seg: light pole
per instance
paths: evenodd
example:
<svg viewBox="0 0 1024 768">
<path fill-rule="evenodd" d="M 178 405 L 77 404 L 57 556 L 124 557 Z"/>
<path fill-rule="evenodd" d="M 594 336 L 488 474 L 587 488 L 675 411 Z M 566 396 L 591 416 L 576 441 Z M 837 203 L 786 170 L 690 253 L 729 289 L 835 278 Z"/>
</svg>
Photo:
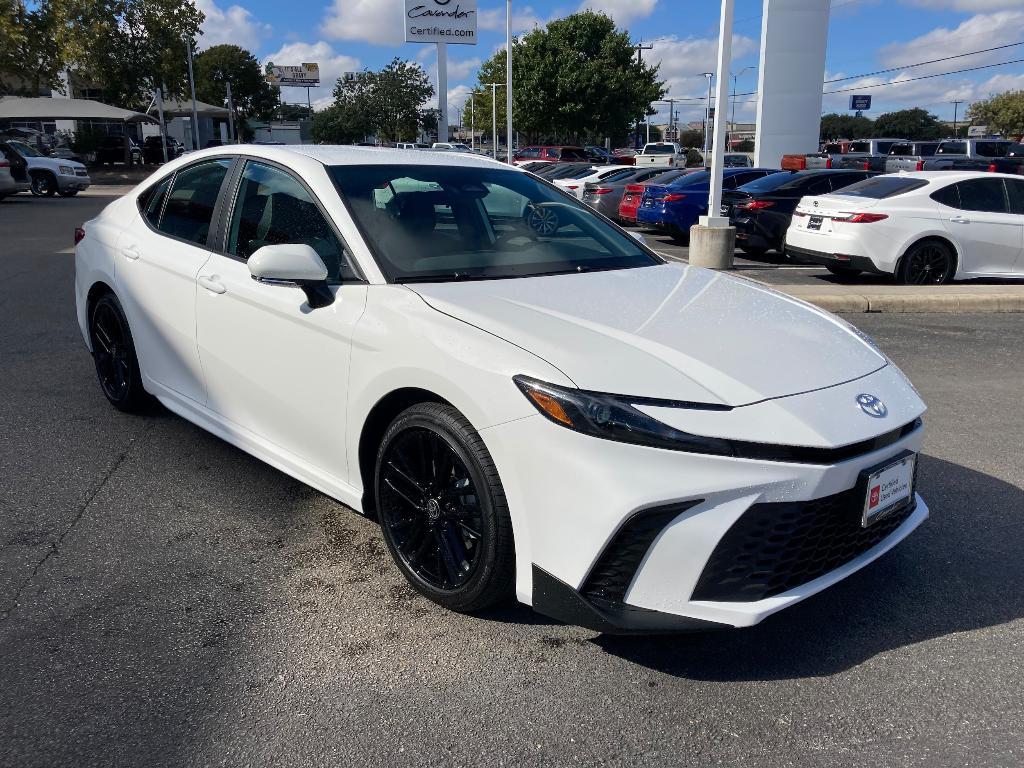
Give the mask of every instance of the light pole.
<svg viewBox="0 0 1024 768">
<path fill-rule="evenodd" d="M 496 89 L 500 87 L 506 87 L 506 83 L 491 83 L 483 85 L 490 87 L 492 91 L 492 119 L 493 131 L 494 153 L 494 158 L 498 160 L 498 140 L 497 123 L 496 100 Z"/>
<path fill-rule="evenodd" d="M 755 68 L 752 66 L 747 66 L 738 73 L 732 73 L 734 84 L 732 98 L 731 123 L 732 131 L 735 131 L 735 119 L 736 99 L 738 87 L 738 78 L 744 74 L 745 72 Z M 731 148 L 732 137 L 730 132 L 727 138 L 727 141 Z"/>
<path fill-rule="evenodd" d="M 474 98 L 476 94 L 474 90 L 470 92 L 471 114 L 471 148 L 475 153 L 475 100 Z"/>
<path fill-rule="evenodd" d="M 958 107 L 960 103 L 964 103 L 960 100 L 955 100 L 951 102 L 954 107 L 953 134 L 954 138 L 958 138 Z"/>
<path fill-rule="evenodd" d="M 187 41 L 188 57 L 188 69 L 191 94 L 193 133 L 193 149 L 199 149 L 199 133 L 193 69 L 193 61 L 192 50 L 193 42 L 191 38 Z"/>
<path fill-rule="evenodd" d="M 633 46 L 637 51 L 638 60 L 637 58 L 638 67 L 642 67 L 642 54 L 644 50 L 653 50 L 653 44 L 644 46 L 641 39 L 641 42 Z M 639 149 L 640 137 L 640 119 L 638 118 L 636 125 L 635 149 Z M 641 118 L 645 119 L 648 123 L 648 141 L 649 139 L 649 115 L 642 115 Z"/>
<path fill-rule="evenodd" d="M 710 118 L 712 87 L 712 80 L 714 73 L 710 72 L 704 72 L 703 75 L 707 78 L 708 84 L 708 92 L 704 126 L 704 144 L 703 149 L 705 156 L 705 164 L 707 160 L 706 156 L 709 150 L 710 126 Z"/>
<path fill-rule="evenodd" d="M 511 0 L 506 0 L 506 7 L 506 119 L 507 141 L 507 163 L 512 164 L 512 150 L 513 138 L 512 115 L 512 15 Z"/>
</svg>

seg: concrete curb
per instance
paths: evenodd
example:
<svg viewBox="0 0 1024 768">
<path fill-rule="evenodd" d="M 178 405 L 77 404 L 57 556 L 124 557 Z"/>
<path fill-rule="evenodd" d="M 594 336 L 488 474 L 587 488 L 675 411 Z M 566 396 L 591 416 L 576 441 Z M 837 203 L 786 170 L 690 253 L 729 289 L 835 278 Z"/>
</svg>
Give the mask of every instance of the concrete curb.
<svg viewBox="0 0 1024 768">
<path fill-rule="evenodd" d="M 832 312 L 859 313 L 1024 313 L 1024 288 L 1020 292 L 984 293 L 941 293 L 875 294 L 871 293 L 819 294 L 807 291 L 803 286 L 775 286 L 773 288 Z"/>
</svg>

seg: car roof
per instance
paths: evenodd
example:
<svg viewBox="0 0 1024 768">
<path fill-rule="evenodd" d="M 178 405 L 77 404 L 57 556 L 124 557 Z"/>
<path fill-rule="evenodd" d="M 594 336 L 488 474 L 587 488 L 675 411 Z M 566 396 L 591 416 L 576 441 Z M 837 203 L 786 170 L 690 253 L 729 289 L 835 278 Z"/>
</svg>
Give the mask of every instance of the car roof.
<svg viewBox="0 0 1024 768">
<path fill-rule="evenodd" d="M 437 165 L 450 166 L 454 164 L 472 167 L 493 168 L 497 166 L 511 170 L 518 170 L 513 166 L 482 156 L 457 153 L 409 153 L 405 149 L 333 145 L 272 145 L 242 144 L 216 147 L 189 153 L 187 157 L 196 159 L 206 156 L 251 155 L 279 161 L 286 164 L 296 156 L 308 158 L 329 166 L 338 165 Z"/>
</svg>

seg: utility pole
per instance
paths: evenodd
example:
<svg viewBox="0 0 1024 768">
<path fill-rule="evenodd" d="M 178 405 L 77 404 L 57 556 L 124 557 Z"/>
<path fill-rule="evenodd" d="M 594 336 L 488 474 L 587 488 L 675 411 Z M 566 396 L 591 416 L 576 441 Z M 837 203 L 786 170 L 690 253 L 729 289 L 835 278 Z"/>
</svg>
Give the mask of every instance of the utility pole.
<svg viewBox="0 0 1024 768">
<path fill-rule="evenodd" d="M 704 72 L 703 75 L 707 78 L 708 84 L 708 92 L 704 126 L 704 144 L 705 164 L 707 164 L 707 154 L 710 148 L 709 144 L 710 132 L 710 116 L 712 92 L 712 80 L 714 73 L 710 72 Z"/>
<path fill-rule="evenodd" d="M 645 45 L 641 42 L 633 46 L 637 51 L 638 60 L 638 65 L 642 66 L 642 54 L 644 50 L 653 50 L 653 44 Z M 642 119 L 648 122 L 648 139 L 649 137 L 649 117 L 646 115 L 641 115 L 636 124 L 636 144 L 639 145 L 640 132 L 640 121 Z M 639 146 L 635 147 L 639 150 Z"/>
<path fill-rule="evenodd" d="M 512 79 L 512 13 L 511 0 L 507 0 L 506 5 L 506 118 L 507 144 L 507 163 L 512 164 L 513 130 L 512 114 L 513 106 Z"/>
<path fill-rule="evenodd" d="M 471 148 L 475 153 L 475 95 L 475 91 L 471 91 L 470 95 L 471 111 Z"/>
<path fill-rule="evenodd" d="M 226 81 L 226 97 L 228 104 L 227 104 L 229 111 L 229 125 L 230 139 L 232 143 L 237 143 L 237 135 L 235 127 L 234 114 L 234 108 L 233 99 L 230 81 Z"/>
<path fill-rule="evenodd" d="M 747 66 L 738 73 L 733 73 L 732 75 L 734 82 L 732 97 L 731 124 L 732 131 L 735 131 L 736 121 L 736 117 L 735 113 L 736 109 L 736 102 L 738 79 L 741 76 L 747 71 L 755 68 L 752 66 Z M 727 141 L 731 150 L 732 140 L 731 131 L 727 137 Z"/>
<path fill-rule="evenodd" d="M 193 149 L 199 149 L 199 129 L 197 113 L 193 67 L 192 47 L 193 43 L 191 38 L 187 41 L 188 55 L 188 69 L 191 94 L 193 133 Z"/>
<path fill-rule="evenodd" d="M 447 77 L 447 43 L 437 43 L 437 71 L 439 115 L 438 126 L 438 142 L 449 142 L 448 127 Z"/>
<path fill-rule="evenodd" d="M 961 100 L 955 100 L 951 102 L 954 106 L 954 110 L 953 131 L 954 138 L 958 138 L 958 105 L 964 102 Z"/>
<path fill-rule="evenodd" d="M 156 93 L 156 100 L 160 124 L 160 131 L 163 159 L 165 165 L 168 161 L 166 141 L 167 136 L 163 105 L 163 82 Z"/>
</svg>

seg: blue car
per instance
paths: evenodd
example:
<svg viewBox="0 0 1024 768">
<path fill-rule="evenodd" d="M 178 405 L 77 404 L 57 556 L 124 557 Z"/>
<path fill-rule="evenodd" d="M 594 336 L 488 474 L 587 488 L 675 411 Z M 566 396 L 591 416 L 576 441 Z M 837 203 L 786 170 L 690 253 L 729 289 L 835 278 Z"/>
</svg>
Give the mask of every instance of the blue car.
<svg viewBox="0 0 1024 768">
<path fill-rule="evenodd" d="M 668 185 L 646 185 L 637 214 L 637 222 L 639 226 L 663 230 L 679 242 L 688 243 L 690 227 L 697 223 L 699 216 L 706 215 L 710 190 L 710 172 L 706 170 L 689 174 Z M 780 169 L 754 168 L 725 168 L 723 172 L 723 190 L 731 190 L 773 173 L 777 173 Z"/>
</svg>

